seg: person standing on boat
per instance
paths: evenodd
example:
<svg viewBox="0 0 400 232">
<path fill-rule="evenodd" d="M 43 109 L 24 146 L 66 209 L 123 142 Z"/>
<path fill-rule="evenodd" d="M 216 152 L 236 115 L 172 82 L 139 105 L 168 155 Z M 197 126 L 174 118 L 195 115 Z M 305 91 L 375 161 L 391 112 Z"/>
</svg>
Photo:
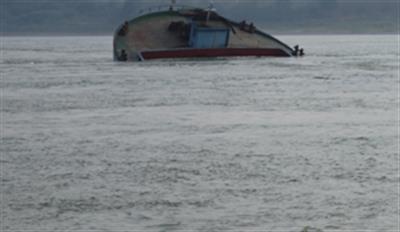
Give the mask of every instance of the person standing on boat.
<svg viewBox="0 0 400 232">
<path fill-rule="evenodd" d="M 302 47 L 299 51 L 299 55 L 302 56 L 304 56 L 305 55 L 304 50 Z"/>
<path fill-rule="evenodd" d="M 299 45 L 295 45 L 294 48 L 293 54 L 294 56 L 298 56 L 299 52 Z"/>
<path fill-rule="evenodd" d="M 125 50 L 123 49 L 122 49 L 119 59 L 121 61 L 127 61 L 127 54 Z"/>
</svg>

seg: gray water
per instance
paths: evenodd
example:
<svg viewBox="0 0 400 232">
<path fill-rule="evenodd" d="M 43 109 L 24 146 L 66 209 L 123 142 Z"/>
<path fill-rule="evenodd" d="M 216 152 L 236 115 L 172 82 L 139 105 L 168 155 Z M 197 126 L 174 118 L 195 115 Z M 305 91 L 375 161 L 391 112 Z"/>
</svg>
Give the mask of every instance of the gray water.
<svg viewBox="0 0 400 232">
<path fill-rule="evenodd" d="M 116 63 L 112 61 L 112 37 L 1 37 L 1 227 L 5 230 L 53 231 L 57 230 L 74 231 L 190 231 L 299 231 L 308 226 L 325 231 L 397 231 L 399 224 L 398 88 L 398 38 L 394 35 L 365 36 L 345 35 L 341 36 L 278 36 L 292 46 L 299 43 L 308 54 L 302 58 L 264 58 L 167 61 L 154 61 L 142 63 Z"/>
</svg>

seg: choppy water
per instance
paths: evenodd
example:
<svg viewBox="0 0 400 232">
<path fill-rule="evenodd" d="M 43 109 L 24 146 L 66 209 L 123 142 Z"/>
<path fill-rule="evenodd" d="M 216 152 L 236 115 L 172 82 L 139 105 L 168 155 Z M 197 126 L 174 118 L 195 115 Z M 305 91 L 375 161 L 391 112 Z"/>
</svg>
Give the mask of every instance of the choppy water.
<svg viewBox="0 0 400 232">
<path fill-rule="evenodd" d="M 284 36 L 278 37 L 291 45 L 300 44 L 308 55 L 303 58 L 220 59 L 205 61 L 155 61 L 144 63 L 116 63 L 112 61 L 111 37 L 1 37 L 1 188 L 2 228 L 10 231 L 25 230 L 41 231 L 68 230 L 130 231 L 223 230 L 258 230 L 301 231 L 306 225 L 328 231 L 360 230 L 386 231 L 399 229 L 399 187 L 397 143 L 398 91 L 398 39 L 393 35 L 375 36 Z"/>
</svg>

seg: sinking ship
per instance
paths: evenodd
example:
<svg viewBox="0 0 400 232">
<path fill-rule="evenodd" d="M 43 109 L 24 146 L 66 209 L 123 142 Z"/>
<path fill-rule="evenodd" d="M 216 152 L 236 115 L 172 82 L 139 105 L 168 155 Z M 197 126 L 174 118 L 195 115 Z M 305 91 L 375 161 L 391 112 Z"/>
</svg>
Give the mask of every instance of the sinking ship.
<svg viewBox="0 0 400 232">
<path fill-rule="evenodd" d="M 257 57 L 285 57 L 300 56 L 304 55 L 303 49 L 299 49 L 298 45 L 292 48 L 274 37 L 258 29 L 253 23 L 249 23 L 245 21 L 237 22 L 228 19 L 218 14 L 214 8 L 210 6 L 206 9 L 178 6 L 171 4 L 164 9 L 158 8 L 159 10 L 147 13 L 128 21 L 126 21 L 118 27 L 114 35 L 113 46 L 113 52 L 114 60 L 119 61 L 142 61 L 154 59 L 187 58 L 234 57 L 252 56 Z"/>
</svg>

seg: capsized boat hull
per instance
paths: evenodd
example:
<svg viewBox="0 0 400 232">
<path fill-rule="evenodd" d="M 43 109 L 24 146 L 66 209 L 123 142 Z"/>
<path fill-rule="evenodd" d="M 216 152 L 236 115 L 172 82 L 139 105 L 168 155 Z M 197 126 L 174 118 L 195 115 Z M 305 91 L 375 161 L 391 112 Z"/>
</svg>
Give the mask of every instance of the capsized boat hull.
<svg viewBox="0 0 400 232">
<path fill-rule="evenodd" d="M 116 31 L 114 37 L 114 59 L 120 61 L 140 61 L 152 59 L 209 57 L 258 56 L 287 57 L 293 56 L 295 52 L 292 48 L 270 35 L 257 29 L 253 24 L 249 24 L 243 21 L 239 23 L 229 20 L 215 13 L 200 9 L 187 9 L 162 11 L 144 15 L 123 23 Z"/>
</svg>

